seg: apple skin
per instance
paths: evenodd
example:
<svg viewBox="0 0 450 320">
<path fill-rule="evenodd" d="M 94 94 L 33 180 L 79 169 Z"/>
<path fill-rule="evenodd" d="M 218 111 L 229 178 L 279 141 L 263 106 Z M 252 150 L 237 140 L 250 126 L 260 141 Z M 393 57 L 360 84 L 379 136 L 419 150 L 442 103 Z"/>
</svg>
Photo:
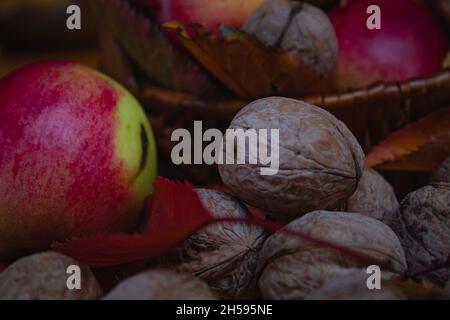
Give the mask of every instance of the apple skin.
<svg viewBox="0 0 450 320">
<path fill-rule="evenodd" d="M 335 10 L 330 13 L 330 19 L 335 29 L 339 44 L 339 55 L 337 71 L 337 82 L 341 91 L 365 87 L 376 82 L 391 82 L 407 80 L 413 78 L 430 76 L 440 70 L 442 62 L 448 50 L 448 43 L 445 35 L 439 27 L 431 13 L 422 5 L 412 0 L 350 0 L 346 6 Z M 381 10 L 381 30 L 369 30 L 366 26 L 366 21 L 369 16 L 366 12 L 369 5 L 378 5 Z"/>
<path fill-rule="evenodd" d="M 21 68 L 0 81 L 0 255 L 10 254 L 18 250 L 33 250 L 47 247 L 54 241 L 105 233 L 126 231 L 136 226 L 142 212 L 144 200 L 151 192 L 151 185 L 156 173 L 156 151 L 151 127 L 140 104 L 124 88 L 105 76 L 85 66 L 66 61 L 44 61 Z"/>
<path fill-rule="evenodd" d="M 218 27 L 222 24 L 230 27 L 241 28 L 249 17 L 265 0 L 175 0 L 132 0 L 134 3 L 150 7 L 157 12 L 158 19 L 161 24 L 171 21 L 177 20 L 186 24 L 193 23 L 198 23 L 203 25 L 213 32 L 218 32 Z"/>
</svg>

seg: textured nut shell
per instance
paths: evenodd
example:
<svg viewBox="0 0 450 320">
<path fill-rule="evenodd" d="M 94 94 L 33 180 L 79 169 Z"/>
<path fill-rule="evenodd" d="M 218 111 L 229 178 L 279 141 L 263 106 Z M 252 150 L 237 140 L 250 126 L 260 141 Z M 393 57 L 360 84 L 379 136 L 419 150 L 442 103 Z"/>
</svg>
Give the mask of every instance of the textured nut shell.
<svg viewBox="0 0 450 320">
<path fill-rule="evenodd" d="M 279 129 L 279 146 L 280 168 L 276 175 L 261 175 L 260 165 L 231 165 L 227 164 L 219 166 L 219 171 L 223 181 L 239 198 L 254 206 L 276 214 L 275 219 L 288 221 L 314 210 L 337 208 L 353 194 L 357 187 L 364 161 L 363 151 L 353 135 L 345 125 L 328 112 L 322 109 L 298 100 L 278 97 L 270 97 L 253 102 L 240 111 L 233 120 L 230 129 L 244 128 L 265 129 Z"/>
<path fill-rule="evenodd" d="M 393 227 L 399 236 L 405 251 L 406 256 L 409 267 L 413 269 L 418 267 L 431 265 L 435 261 L 445 261 L 450 253 L 450 189 L 441 188 L 437 188 L 433 186 L 426 186 L 407 195 L 401 203 L 400 208 L 401 215 Z M 450 269 L 445 269 L 427 274 L 427 279 L 437 284 L 444 285 L 450 277 Z"/>
<path fill-rule="evenodd" d="M 267 239 L 261 251 L 258 261 L 259 287 L 264 298 L 273 299 L 301 299 L 306 297 L 311 291 L 320 287 L 330 279 L 355 274 L 363 266 L 352 258 L 331 249 L 319 246 L 285 234 L 279 231 Z M 380 221 L 355 213 L 316 211 L 308 214 L 292 222 L 285 227 L 305 233 L 315 238 L 330 241 L 363 253 L 379 261 L 388 261 L 390 265 L 390 272 L 399 273 L 406 269 L 406 263 L 403 250 L 398 239 L 392 230 Z"/>
<path fill-rule="evenodd" d="M 442 183 L 446 184 L 450 184 L 450 157 L 444 161 L 436 171 L 432 174 L 431 181 L 432 184 L 442 184 Z"/>
<path fill-rule="evenodd" d="M 301 2 L 285 0 L 267 0 L 252 14 L 246 22 L 243 28 L 246 32 L 253 35 L 257 38 L 264 44 L 268 46 L 275 46 L 281 42 L 284 32 L 289 25 L 293 12 L 297 7 L 302 5 Z"/>
<path fill-rule="evenodd" d="M 403 294 L 401 290 L 389 282 L 382 281 L 381 288 L 380 290 L 369 290 L 366 283 L 368 275 L 360 273 L 362 274 L 355 274 L 330 280 L 323 286 L 306 297 L 307 300 L 407 300 L 407 297 Z"/>
<path fill-rule="evenodd" d="M 13 300 L 88 300 L 101 298 L 101 289 L 90 269 L 69 257 L 53 252 L 46 252 L 37 254 L 20 259 L 12 264 L 0 274 L 0 299 Z M 81 271 L 81 290 L 69 290 L 67 287 L 67 281 L 69 276 L 66 272 L 69 265 L 76 265 L 80 267 Z"/>
<path fill-rule="evenodd" d="M 180 258 L 182 262 L 177 269 L 181 272 L 193 274 L 206 281 L 211 288 L 219 297 L 228 299 L 245 298 L 254 298 L 257 293 L 255 274 L 257 257 L 266 235 L 263 229 L 254 225 L 239 223 L 216 223 L 205 228 L 184 242 L 180 249 Z M 198 189 L 197 192 L 204 206 L 216 217 L 235 218 L 246 218 L 249 213 L 238 201 L 225 193 L 213 190 L 203 189 Z"/>
<path fill-rule="evenodd" d="M 346 211 L 359 213 L 374 218 L 383 222 L 389 226 L 396 215 L 398 215 L 399 203 L 397 199 L 393 188 L 379 173 L 372 169 L 364 169 L 363 174 L 356 191 L 348 200 L 347 203 Z"/>
<path fill-rule="evenodd" d="M 261 5 L 252 15 L 248 20 L 244 26 L 244 30 L 257 38 L 264 44 L 272 47 L 279 46 L 284 50 L 299 59 L 305 64 L 313 68 L 319 74 L 329 79 L 333 72 L 337 61 L 338 49 L 338 43 L 334 29 L 328 17 L 323 11 L 316 7 L 300 1 L 284 0 L 268 0 Z"/>
<path fill-rule="evenodd" d="M 172 271 L 158 270 L 151 270 L 139 274 L 127 279 L 120 283 L 109 293 L 102 299 L 107 300 L 211 300 L 215 299 L 205 282 L 190 275 L 176 273 Z"/>
</svg>

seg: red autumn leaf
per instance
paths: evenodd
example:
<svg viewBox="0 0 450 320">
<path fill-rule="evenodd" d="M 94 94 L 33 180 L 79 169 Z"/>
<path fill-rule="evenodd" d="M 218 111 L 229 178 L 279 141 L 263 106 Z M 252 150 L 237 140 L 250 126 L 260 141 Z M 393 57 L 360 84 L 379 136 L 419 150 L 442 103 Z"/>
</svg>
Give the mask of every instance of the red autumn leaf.
<svg viewBox="0 0 450 320">
<path fill-rule="evenodd" d="M 149 220 L 144 233 L 174 242 L 180 238 L 180 233 L 186 238 L 201 227 L 207 225 L 215 220 L 203 206 L 197 194 L 191 185 L 174 182 L 158 176 L 155 186 L 155 190 L 151 200 L 149 212 Z"/>
<path fill-rule="evenodd" d="M 431 113 L 417 121 L 394 133 L 374 148 L 366 158 L 366 166 L 373 167 L 384 170 L 413 171 L 433 171 L 450 153 L 450 108 L 445 108 L 435 112 Z"/>
<path fill-rule="evenodd" d="M 203 26 L 194 24 L 187 27 L 177 21 L 166 23 L 163 27 L 168 31 L 177 32 L 181 43 L 196 59 L 200 63 L 212 74 L 239 97 L 248 98 L 254 98 L 274 95 L 297 96 L 308 94 L 325 94 L 331 90 L 330 79 L 326 79 L 304 63 L 278 48 L 266 47 L 254 38 L 241 30 L 233 29 L 221 26 L 222 36 L 217 36 L 207 31 Z"/>
<path fill-rule="evenodd" d="M 214 218 L 203 206 L 197 194 L 190 185 L 173 182 L 164 178 L 158 177 L 154 186 L 154 193 L 151 199 L 149 209 L 149 219 L 143 232 L 139 234 L 115 234 L 94 236 L 81 239 L 73 239 L 60 243 L 55 243 L 51 246 L 56 251 L 69 256 L 92 267 L 108 267 L 121 265 L 141 260 L 147 260 L 161 256 L 203 227 L 214 222 L 252 223 L 260 226 L 271 232 L 279 231 L 283 232 L 288 236 L 292 236 L 324 246 L 341 252 L 365 264 L 376 264 L 384 267 L 385 262 L 375 261 L 366 255 L 334 243 L 317 239 L 305 234 L 289 229 L 258 216 L 254 216 L 247 218 Z"/>
<path fill-rule="evenodd" d="M 158 176 L 154 186 L 154 191 L 149 208 L 149 218 L 144 232 L 140 234 L 121 234 L 101 235 L 78 239 L 74 239 L 61 243 L 56 243 L 52 246 L 54 250 L 72 257 L 79 261 L 94 267 L 103 267 L 123 264 L 138 260 L 142 260 L 157 257 L 183 241 L 202 227 L 215 220 L 202 205 L 196 193 L 190 185 L 173 182 Z"/>
</svg>

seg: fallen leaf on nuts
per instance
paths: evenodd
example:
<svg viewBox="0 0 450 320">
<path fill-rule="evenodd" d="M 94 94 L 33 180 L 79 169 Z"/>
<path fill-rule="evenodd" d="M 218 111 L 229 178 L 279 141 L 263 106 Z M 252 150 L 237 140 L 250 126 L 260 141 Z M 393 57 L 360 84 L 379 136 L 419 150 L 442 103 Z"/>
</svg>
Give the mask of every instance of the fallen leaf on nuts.
<svg viewBox="0 0 450 320">
<path fill-rule="evenodd" d="M 326 239 L 296 230 L 286 228 L 282 225 L 257 216 L 252 216 L 240 218 L 214 217 L 203 205 L 198 195 L 190 185 L 170 181 L 159 176 L 155 182 L 153 195 L 150 202 L 149 211 L 149 218 L 143 233 L 133 234 L 108 234 L 78 239 L 73 239 L 60 243 L 53 243 L 53 249 L 94 268 L 99 268 L 123 265 L 133 262 L 138 263 L 131 269 L 138 270 L 145 265 L 157 264 L 157 259 L 177 246 L 204 227 L 212 223 L 222 223 L 227 222 L 252 224 L 262 227 L 268 231 L 282 233 L 288 238 L 293 237 L 317 247 L 323 247 L 355 261 L 360 265 L 370 265 L 375 264 L 385 268 L 389 266 L 386 261 L 375 259 L 366 253 Z M 129 270 L 122 270 L 126 274 L 134 273 Z M 140 266 L 139 261 L 145 264 Z"/>
<path fill-rule="evenodd" d="M 55 251 L 60 252 L 92 267 L 101 268 L 122 265 L 133 262 L 157 258 L 175 247 L 207 225 L 216 222 L 248 223 L 263 227 L 266 231 L 274 232 L 283 228 L 284 226 L 257 216 L 239 218 L 215 217 L 206 210 L 197 194 L 189 184 L 182 184 L 170 181 L 159 176 L 154 183 L 154 191 L 149 208 L 149 218 L 144 232 L 136 234 L 108 234 L 78 239 L 71 239 L 61 243 L 54 243 L 52 247 Z M 312 237 L 306 234 L 285 228 L 281 232 L 289 236 L 337 251 L 364 264 L 377 264 L 384 267 L 384 261 L 375 261 L 366 255 L 332 242 Z"/>
</svg>

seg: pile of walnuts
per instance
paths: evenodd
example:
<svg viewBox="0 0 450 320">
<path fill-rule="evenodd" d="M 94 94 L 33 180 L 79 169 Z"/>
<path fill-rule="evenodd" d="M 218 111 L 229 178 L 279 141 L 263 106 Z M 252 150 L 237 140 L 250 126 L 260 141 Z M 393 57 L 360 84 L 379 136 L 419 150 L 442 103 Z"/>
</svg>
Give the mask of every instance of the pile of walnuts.
<svg viewBox="0 0 450 320">
<path fill-rule="evenodd" d="M 284 229 L 297 231 L 304 235 L 338 245 L 385 263 L 382 273 L 384 279 L 394 279 L 398 275 L 450 259 L 450 158 L 433 175 L 429 185 L 410 194 L 399 204 L 392 186 L 376 171 L 364 167 L 364 155 L 355 138 L 345 125 L 326 111 L 297 100 L 274 97 L 253 102 L 236 115 L 229 128 L 236 129 L 279 129 L 280 171 L 274 176 L 262 176 L 258 174 L 260 165 L 237 164 L 220 166 L 219 170 L 224 183 L 242 200 L 264 211 L 269 218 L 288 223 Z M 393 281 L 386 281 L 386 292 L 374 295 L 369 292 L 365 283 L 356 283 L 368 277 L 361 276 L 366 266 L 342 251 L 289 235 L 281 229 L 266 240 L 259 254 L 256 272 L 259 292 L 263 298 L 272 299 L 337 298 L 329 291 L 341 284 L 341 298 L 353 298 L 358 295 L 368 298 L 390 297 L 397 299 L 408 297 Z M 450 278 L 450 269 L 444 268 L 423 275 L 421 279 L 438 289 L 444 287 Z"/>
<path fill-rule="evenodd" d="M 258 208 L 267 219 L 283 223 L 284 227 L 271 234 L 258 225 L 228 222 L 213 224 L 199 231 L 170 253 L 171 257 L 162 269 L 149 270 L 125 280 L 104 296 L 89 267 L 80 265 L 83 272 L 82 291 L 67 291 L 65 270 L 67 266 L 79 263 L 67 257 L 54 253 L 43 253 L 18 260 L 0 274 L 0 299 L 298 299 L 407 299 L 411 297 L 398 277 L 408 271 L 446 260 L 450 251 L 450 158 L 433 174 L 430 184 L 410 194 L 399 205 L 393 189 L 385 179 L 375 171 L 364 167 L 364 154 L 356 139 L 343 123 L 324 110 L 297 100 L 273 97 L 253 102 L 236 115 L 229 128 L 279 129 L 279 172 L 273 175 L 260 175 L 261 164 L 251 165 L 247 164 L 221 165 L 219 169 L 224 183 L 234 195 L 210 189 L 196 189 L 198 196 L 205 208 L 216 217 L 240 219 L 251 216 L 248 204 Z M 429 289 L 423 291 L 448 299 L 449 269 L 442 269 L 426 274 L 423 278 Z M 374 291 L 368 290 L 366 269 L 369 260 L 381 263 L 382 290 Z M 39 276 L 29 276 L 38 272 Z"/>
<path fill-rule="evenodd" d="M 393 189 L 385 179 L 374 170 L 364 168 L 364 153 L 353 135 L 343 123 L 326 111 L 298 100 L 275 97 L 255 101 L 238 113 L 229 127 L 233 129 L 279 129 L 279 172 L 274 175 L 260 175 L 260 165 L 243 164 L 221 165 L 219 169 L 223 182 L 243 201 L 262 210 L 271 219 L 287 223 L 284 228 L 269 236 L 259 252 L 256 270 L 257 283 L 260 296 L 266 299 L 305 299 L 333 280 L 343 278 L 362 279 L 361 274 L 366 267 L 363 263 L 341 251 L 290 235 L 288 231 L 295 231 L 313 238 L 336 244 L 384 263 L 387 267 L 383 271 L 383 277 L 390 278 L 407 270 L 407 261 L 400 241 L 389 225 L 397 218 L 399 205 Z"/>
<path fill-rule="evenodd" d="M 255 101 L 239 112 L 230 124 L 230 129 L 279 129 L 279 172 L 274 175 L 260 175 L 262 164 L 223 164 L 218 167 L 224 183 L 242 202 L 258 208 L 270 219 L 285 224 L 284 228 L 267 237 L 255 255 L 257 259 L 255 274 L 258 292 L 254 295 L 267 299 L 324 299 L 333 298 L 352 299 L 356 297 L 375 299 L 403 299 L 411 297 L 395 280 L 418 267 L 430 266 L 437 261 L 444 262 L 450 252 L 450 178 L 449 159 L 437 170 L 428 186 L 409 195 L 399 204 L 392 186 L 375 170 L 364 167 L 364 153 L 355 138 L 345 125 L 329 113 L 319 108 L 297 100 L 278 97 L 272 97 Z M 291 231 L 348 249 L 352 252 L 382 263 L 382 276 L 385 289 L 375 294 L 366 287 L 366 264 L 345 251 L 293 235 Z M 449 270 L 444 268 L 420 277 L 425 284 L 441 290 L 449 279 Z M 329 291 L 341 285 L 338 298 Z"/>
</svg>

